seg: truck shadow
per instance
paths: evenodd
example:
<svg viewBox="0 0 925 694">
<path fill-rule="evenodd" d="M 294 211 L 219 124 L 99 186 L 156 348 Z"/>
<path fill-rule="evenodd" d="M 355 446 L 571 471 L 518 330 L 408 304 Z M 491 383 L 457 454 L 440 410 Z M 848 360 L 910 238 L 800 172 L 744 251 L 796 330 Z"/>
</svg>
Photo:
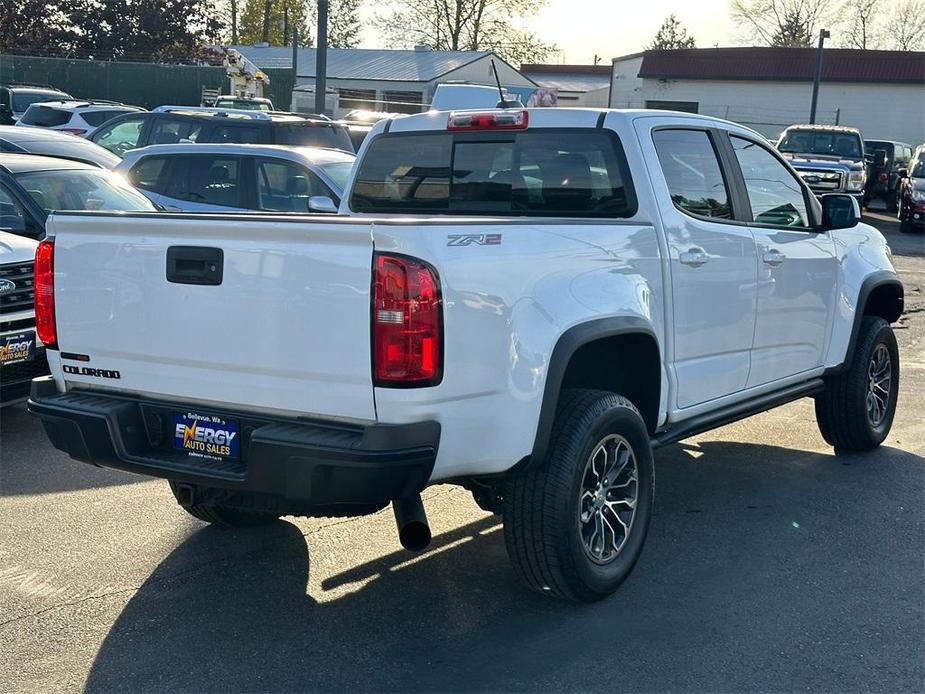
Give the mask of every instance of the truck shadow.
<svg viewBox="0 0 925 694">
<path fill-rule="evenodd" d="M 29 415 L 24 405 L 4 408 L 0 412 L 0 466 L 2 470 L 0 477 L 0 497 L 7 496 L 42 494 L 82 490 L 144 482 L 147 478 L 119 471 L 100 468 L 73 460 L 66 454 L 54 448 L 46 437 L 40 421 Z"/>
<path fill-rule="evenodd" d="M 301 530 L 287 522 L 240 536 L 253 550 L 229 558 L 226 532 L 209 527 L 200 530 L 172 552 L 128 602 L 99 649 L 86 682 L 86 691 L 500 690 L 614 690 L 613 680 L 600 670 L 602 657 L 626 690 L 824 689 L 828 690 L 899 689 L 923 676 L 917 645 L 923 640 L 921 557 L 902 555 L 889 533 L 904 547 L 919 547 L 923 529 L 923 458 L 894 448 L 839 460 L 831 455 L 731 442 L 671 446 L 658 453 L 659 494 L 647 548 L 637 569 L 615 597 L 592 606 L 567 604 L 522 591 L 506 559 L 499 519 L 490 516 L 438 536 L 427 552 L 416 557 L 400 550 L 308 584 L 312 561 Z M 847 668 L 819 668 L 807 651 L 836 633 L 839 652 L 849 659 L 860 649 L 871 659 L 887 659 L 889 671 L 871 671 L 869 682 Z M 876 652 L 878 646 L 856 628 L 859 623 L 878 629 L 906 629 L 910 653 Z M 858 496 L 883 502 L 884 514 L 857 524 Z M 899 602 L 907 621 L 896 624 L 897 610 L 883 606 Z M 898 488 L 909 498 L 894 499 Z"/>
</svg>

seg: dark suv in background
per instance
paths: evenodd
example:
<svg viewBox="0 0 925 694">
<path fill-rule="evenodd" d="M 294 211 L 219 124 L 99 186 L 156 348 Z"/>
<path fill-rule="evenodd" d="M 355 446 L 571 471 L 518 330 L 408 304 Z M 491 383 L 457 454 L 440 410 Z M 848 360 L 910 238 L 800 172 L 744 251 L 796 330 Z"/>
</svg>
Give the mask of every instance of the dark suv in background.
<svg viewBox="0 0 925 694">
<path fill-rule="evenodd" d="M 20 84 L 0 85 L 0 125 L 12 125 L 16 123 L 33 103 L 60 100 L 68 100 L 73 99 L 69 94 L 47 86 Z"/>
<path fill-rule="evenodd" d="M 128 150 L 155 144 L 171 144 L 181 142 L 216 143 L 269 144 L 324 147 L 354 153 L 354 147 L 345 127 L 325 118 L 275 112 L 244 111 L 190 107 L 160 107 L 150 112 L 128 114 L 114 118 L 95 131 L 88 139 L 121 157 Z"/>
<path fill-rule="evenodd" d="M 897 214 L 900 224 L 900 231 L 906 233 L 925 230 L 925 143 L 917 147 L 910 161 L 908 169 L 904 169 L 899 172 L 901 178 Z"/>
<path fill-rule="evenodd" d="M 911 145 L 895 141 L 865 140 L 864 144 L 865 152 L 871 156 L 872 161 L 865 191 L 865 205 L 873 200 L 883 200 L 889 212 L 896 212 L 899 198 L 901 178 L 900 169 L 908 169 L 913 149 Z"/>
</svg>

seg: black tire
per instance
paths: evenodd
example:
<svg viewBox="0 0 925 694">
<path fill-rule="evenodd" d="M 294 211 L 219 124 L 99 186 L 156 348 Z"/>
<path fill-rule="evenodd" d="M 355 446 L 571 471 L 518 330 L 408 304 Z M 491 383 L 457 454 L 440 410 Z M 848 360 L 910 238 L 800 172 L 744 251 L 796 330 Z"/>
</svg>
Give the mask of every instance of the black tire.
<svg viewBox="0 0 925 694">
<path fill-rule="evenodd" d="M 907 216 L 903 217 L 900 217 L 899 229 L 901 233 L 905 234 L 912 233 L 913 230 L 911 217 Z"/>
<path fill-rule="evenodd" d="M 654 467 L 649 437 L 644 421 L 635 406 L 623 396 L 607 392 L 587 390 L 568 390 L 563 393 L 558 406 L 547 459 L 514 474 L 508 480 L 503 501 L 504 535 L 508 554 L 519 578 L 532 590 L 571 600 L 593 602 L 612 594 L 631 572 L 641 553 L 651 516 L 654 497 Z M 609 439 L 609 443 L 621 447 L 620 440 L 627 444 L 635 459 L 635 509 L 626 521 L 627 508 L 620 506 L 624 519 L 614 518 L 614 507 L 603 508 L 610 492 L 605 491 L 592 499 L 583 498 L 592 452 Z M 600 546 L 601 551 L 615 552 L 607 561 L 593 561 L 582 534 L 600 517 L 606 516 L 611 530 L 609 547 Z M 610 474 L 611 491 L 617 488 L 616 481 L 626 472 L 626 495 L 633 491 L 632 471 L 627 463 L 602 470 L 606 478 Z M 623 541 L 617 548 L 616 519 L 628 530 L 619 530 Z M 593 502 L 586 508 L 590 520 L 583 524 L 581 518 L 587 501 Z M 619 452 L 627 447 L 616 449 L 615 460 L 620 461 Z M 601 537 L 606 541 L 607 535 L 602 524 L 601 531 Z M 610 454 L 605 453 L 604 467 Z"/>
<path fill-rule="evenodd" d="M 876 448 L 888 436 L 894 418 L 898 394 L 900 365 L 896 339 L 890 324 L 881 317 L 868 316 L 863 318 L 850 368 L 840 373 L 827 377 L 825 391 L 816 397 L 815 404 L 817 423 L 824 439 L 835 448 L 836 453 L 866 451 Z M 879 421 L 868 414 L 868 397 L 870 385 L 872 361 L 881 346 L 885 349 L 890 361 L 889 390 Z"/>
<path fill-rule="evenodd" d="M 188 513 L 194 517 L 205 522 L 225 527 L 242 528 L 258 527 L 275 522 L 280 518 L 280 514 L 265 509 L 249 509 L 217 504 L 184 504 L 185 494 L 175 481 L 169 481 L 170 487 L 180 506 Z"/>
</svg>

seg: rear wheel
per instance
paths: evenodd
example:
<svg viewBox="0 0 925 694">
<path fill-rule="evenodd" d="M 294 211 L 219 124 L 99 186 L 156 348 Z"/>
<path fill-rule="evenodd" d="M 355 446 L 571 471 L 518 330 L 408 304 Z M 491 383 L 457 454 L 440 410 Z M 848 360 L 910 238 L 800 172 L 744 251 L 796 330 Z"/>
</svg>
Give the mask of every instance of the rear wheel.
<svg viewBox="0 0 925 694">
<path fill-rule="evenodd" d="M 886 197 L 886 204 L 887 212 L 892 213 L 897 212 L 899 204 L 899 193 L 898 189 L 889 192 Z"/>
<path fill-rule="evenodd" d="M 199 520 L 226 527 L 244 528 L 261 526 L 277 521 L 281 514 L 269 510 L 259 509 L 242 508 L 221 504 L 212 504 L 190 503 L 193 499 L 190 492 L 191 487 L 171 480 L 169 484 L 178 503 L 188 513 Z"/>
<path fill-rule="evenodd" d="M 838 453 L 870 450 L 879 446 L 889 433 L 895 413 L 899 384 L 899 358 L 895 336 L 888 322 L 880 317 L 868 316 L 863 318 L 855 353 L 850 366 L 846 371 L 826 378 L 826 390 L 816 398 L 815 407 L 818 424 L 823 437 Z"/>
<path fill-rule="evenodd" d="M 644 421 L 633 404 L 622 396 L 601 391 L 573 390 L 563 394 L 554 424 L 548 460 L 511 476 L 504 497 L 504 532 L 508 554 L 519 577 L 530 589 L 568 599 L 592 602 L 613 593 L 630 573 L 642 551 L 652 511 L 654 492 L 654 468 L 648 433 Z"/>
</svg>

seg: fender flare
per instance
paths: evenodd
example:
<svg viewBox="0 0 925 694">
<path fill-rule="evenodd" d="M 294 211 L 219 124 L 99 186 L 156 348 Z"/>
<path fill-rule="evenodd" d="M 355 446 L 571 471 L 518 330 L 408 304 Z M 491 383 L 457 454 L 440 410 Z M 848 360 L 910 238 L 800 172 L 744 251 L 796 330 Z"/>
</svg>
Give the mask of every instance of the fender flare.
<svg viewBox="0 0 925 694">
<path fill-rule="evenodd" d="M 583 346 L 599 339 L 623 335 L 644 335 L 651 338 L 660 352 L 661 348 L 656 333 L 649 322 L 638 316 L 618 316 L 591 320 L 574 326 L 565 331 L 558 339 L 552 352 L 546 374 L 544 390 L 536 434 L 528 465 L 545 459 L 548 450 L 560 394 L 567 367 L 573 355 Z M 657 359 L 661 364 L 661 353 Z"/>
<path fill-rule="evenodd" d="M 862 322 L 865 315 L 864 310 L 868 300 L 873 291 L 884 286 L 893 286 L 897 288 L 899 293 L 897 318 L 902 315 L 904 308 L 904 288 L 897 275 L 892 271 L 882 270 L 873 273 L 864 279 L 858 294 L 851 332 L 844 360 L 841 364 L 828 370 L 828 373 L 840 373 L 850 368 L 853 358 Z"/>
</svg>

